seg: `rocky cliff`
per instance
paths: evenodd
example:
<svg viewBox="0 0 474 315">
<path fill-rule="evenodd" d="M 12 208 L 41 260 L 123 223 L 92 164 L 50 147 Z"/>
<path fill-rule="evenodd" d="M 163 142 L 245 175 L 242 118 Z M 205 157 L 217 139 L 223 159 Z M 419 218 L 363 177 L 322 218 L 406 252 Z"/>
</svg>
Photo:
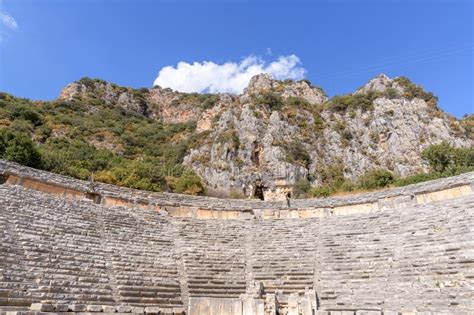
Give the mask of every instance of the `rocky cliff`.
<svg viewBox="0 0 474 315">
<path fill-rule="evenodd" d="M 366 171 L 375 168 L 385 168 L 402 177 L 428 169 L 419 155 L 428 145 L 446 141 L 458 147 L 472 146 L 474 142 L 470 126 L 446 114 L 438 107 L 436 97 L 403 77 L 392 79 L 382 74 L 373 79 L 354 93 L 328 99 L 322 89 L 313 86 L 307 81 L 276 81 L 266 74 L 254 76 L 242 95 L 181 93 L 159 87 L 136 90 L 122 87 L 99 80 L 84 79 L 66 86 L 60 94 L 60 100 L 81 100 L 89 103 L 100 102 L 130 110 L 165 123 L 196 121 L 196 130 L 201 140 L 198 146 L 189 150 L 182 163 L 192 168 L 203 180 L 209 191 L 243 193 L 249 196 L 275 191 L 279 187 L 289 187 L 302 178 L 307 178 L 314 185 L 319 185 L 329 167 L 338 168 L 346 178 L 354 180 Z"/>
</svg>

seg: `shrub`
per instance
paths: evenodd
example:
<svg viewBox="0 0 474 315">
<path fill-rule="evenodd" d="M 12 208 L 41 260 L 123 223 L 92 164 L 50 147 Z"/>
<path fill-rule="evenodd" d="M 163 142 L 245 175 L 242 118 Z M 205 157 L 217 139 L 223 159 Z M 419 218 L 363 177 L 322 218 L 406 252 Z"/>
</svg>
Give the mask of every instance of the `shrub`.
<svg viewBox="0 0 474 315">
<path fill-rule="evenodd" d="M 394 175 L 390 171 L 383 169 L 372 169 L 363 174 L 357 181 L 357 186 L 363 189 L 374 189 L 381 188 L 385 187 L 394 182 Z"/>
<path fill-rule="evenodd" d="M 316 113 L 313 113 L 314 124 L 314 128 L 318 131 L 324 129 L 324 122 L 320 114 Z"/>
<path fill-rule="evenodd" d="M 11 113 L 11 120 L 20 119 L 31 122 L 34 126 L 39 126 L 43 123 L 41 115 L 35 111 L 31 109 L 23 107 L 16 107 Z"/>
<path fill-rule="evenodd" d="M 105 183 L 110 184 L 116 184 L 118 183 L 118 179 L 116 177 L 114 173 L 108 170 L 104 170 L 102 171 L 98 171 L 100 172 L 94 174 L 94 180 L 96 181 Z"/>
<path fill-rule="evenodd" d="M 20 133 L 29 134 L 33 132 L 34 130 L 34 126 L 28 121 L 20 119 L 16 120 L 14 120 L 9 126 L 11 130 Z"/>
<path fill-rule="evenodd" d="M 305 99 L 301 97 L 300 97 L 291 96 L 286 99 L 285 103 L 289 106 L 303 109 L 307 109 L 311 107 L 311 104 Z"/>
<path fill-rule="evenodd" d="M 414 184 L 431 180 L 436 179 L 441 177 L 441 173 L 422 173 L 414 175 L 403 178 L 397 179 L 394 183 L 394 185 L 398 187 L 407 185 Z"/>
<path fill-rule="evenodd" d="M 220 96 L 213 94 L 190 93 L 181 93 L 178 98 L 173 100 L 171 104 L 175 106 L 182 104 L 189 104 L 198 106 L 203 109 L 208 109 L 212 107 L 218 102 Z"/>
<path fill-rule="evenodd" d="M 349 180 L 345 180 L 340 186 L 340 190 L 343 191 L 348 192 L 352 191 L 356 188 L 354 184 Z"/>
<path fill-rule="evenodd" d="M 201 106 L 203 109 L 207 109 L 211 108 L 216 104 L 219 99 L 219 96 L 217 95 L 206 95 L 206 98 L 202 101 Z"/>
<path fill-rule="evenodd" d="M 409 99 L 418 98 L 422 99 L 428 103 L 433 106 L 437 106 L 437 97 L 435 96 L 430 92 L 426 92 L 422 87 L 417 85 L 413 83 L 407 78 L 402 76 L 403 77 L 398 77 L 394 79 L 394 81 L 400 84 L 404 89 L 404 97 Z"/>
<path fill-rule="evenodd" d="M 329 109 L 335 112 L 345 112 L 348 110 L 352 110 L 359 109 L 365 111 L 373 110 L 373 102 L 376 98 L 381 96 L 381 94 L 373 92 L 366 93 L 350 94 L 339 96 L 335 96 L 328 102 Z"/>
<path fill-rule="evenodd" d="M 189 173 L 181 177 L 169 177 L 171 176 L 166 177 L 166 181 L 173 191 L 177 193 L 182 193 L 194 195 L 198 195 L 203 193 L 204 189 L 200 179 L 197 175 L 193 173 Z"/>
<path fill-rule="evenodd" d="M 83 77 L 77 82 L 84 85 L 88 87 L 89 88 L 93 88 L 95 84 L 96 83 L 100 83 L 104 84 L 108 82 L 105 81 L 100 79 L 92 79 L 88 77 Z"/>
<path fill-rule="evenodd" d="M 310 156 L 309 154 L 301 143 L 297 141 L 291 141 L 293 142 L 285 143 L 284 142 L 283 147 L 286 153 L 286 158 L 287 162 L 292 163 L 297 163 L 302 165 L 306 167 L 309 165 L 310 161 Z"/>
<path fill-rule="evenodd" d="M 270 110 L 279 110 L 283 107 L 284 103 L 282 98 L 280 94 L 272 92 L 262 92 L 262 93 L 256 96 L 253 101 L 255 105 L 266 105 L 270 107 Z"/>
<path fill-rule="evenodd" d="M 309 193 L 311 197 L 315 197 L 318 198 L 323 197 L 327 197 L 331 195 L 335 192 L 335 189 L 331 186 L 319 186 L 321 187 L 316 187 L 311 189 Z"/>
<path fill-rule="evenodd" d="M 460 122 L 462 126 L 466 132 L 466 134 L 470 139 L 474 140 L 474 114 L 468 115 L 469 114 L 465 114 L 463 118 Z"/>
<path fill-rule="evenodd" d="M 390 99 L 400 98 L 399 97 L 401 96 L 398 93 L 396 89 L 392 88 L 387 88 L 384 93 L 384 96 Z"/>
<path fill-rule="evenodd" d="M 342 164 L 333 164 L 328 166 L 320 167 L 318 170 L 322 184 L 331 186 L 336 187 L 340 186 L 345 181 L 344 172 L 344 168 Z"/>
<path fill-rule="evenodd" d="M 238 134 L 236 130 L 229 130 L 219 134 L 219 135 L 216 140 L 217 142 L 222 144 L 225 143 L 229 143 L 233 146 L 231 147 L 235 149 L 239 148 L 240 144 L 240 140 Z"/>
<path fill-rule="evenodd" d="M 321 182 L 321 186 L 310 189 L 308 194 L 313 197 L 326 197 L 331 195 L 338 191 L 353 191 L 353 185 L 350 181 L 345 179 L 344 174 L 344 168 L 342 164 L 336 163 L 338 164 L 334 164 L 318 168 L 317 171 Z"/>
<path fill-rule="evenodd" d="M 234 199 L 246 199 L 246 195 L 242 192 L 237 190 L 231 190 L 229 194 L 229 198 Z"/>
<path fill-rule="evenodd" d="M 349 95 L 344 95 L 342 96 L 334 96 L 329 103 L 330 107 L 331 110 L 337 112 L 342 111 L 346 111 L 352 104 L 352 97 Z"/>
<path fill-rule="evenodd" d="M 299 180 L 293 185 L 293 196 L 296 198 L 300 198 L 305 197 L 310 190 L 311 189 L 311 185 L 308 179 L 307 178 L 303 178 Z"/>
</svg>

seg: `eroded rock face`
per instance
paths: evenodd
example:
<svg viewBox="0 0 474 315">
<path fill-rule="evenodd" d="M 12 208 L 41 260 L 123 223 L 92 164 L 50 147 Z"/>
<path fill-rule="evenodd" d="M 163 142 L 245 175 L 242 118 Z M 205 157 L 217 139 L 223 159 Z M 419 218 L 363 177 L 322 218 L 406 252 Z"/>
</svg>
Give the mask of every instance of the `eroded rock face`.
<svg viewBox="0 0 474 315">
<path fill-rule="evenodd" d="M 401 95 L 404 89 L 402 85 L 396 81 L 388 77 L 384 74 L 381 74 L 376 77 L 372 79 L 366 84 L 362 87 L 357 90 L 354 94 L 361 94 L 371 92 L 385 92 L 387 89 L 392 88 Z"/>
<path fill-rule="evenodd" d="M 305 80 L 297 81 L 283 81 L 273 80 L 269 74 L 260 74 L 253 77 L 250 81 L 248 86 L 244 91 L 243 100 L 247 100 L 249 95 L 257 95 L 266 91 L 273 91 L 280 94 L 283 98 L 294 97 L 300 97 L 312 104 L 321 104 L 327 100 L 327 97 L 322 89 L 311 86 L 309 82 Z"/>
<path fill-rule="evenodd" d="M 332 120 L 329 113 L 323 111 L 323 116 L 328 123 L 333 126 L 342 121 L 346 122 L 346 132 L 353 137 L 343 144 L 341 140 L 342 135 L 329 128 L 325 130 L 324 137 L 326 144 L 327 155 L 338 156 L 342 158 L 342 163 L 347 166 L 348 170 L 347 174 L 350 178 L 355 179 L 368 169 L 380 167 L 387 168 L 399 175 L 405 176 L 428 169 L 420 157 L 421 151 L 429 145 L 446 141 L 457 146 L 468 146 L 474 143 L 465 137 L 457 135 L 449 124 L 454 122 L 442 113 L 436 112 L 436 116 L 426 102 L 420 99 L 411 100 L 378 98 L 374 102 L 374 110 L 370 112 L 357 112 L 356 117 L 352 118 L 347 114 L 335 114 Z M 332 163 L 335 159 L 327 157 L 320 162 L 327 163 Z"/>
<path fill-rule="evenodd" d="M 312 88 L 305 82 L 293 82 L 283 89 L 284 83 L 272 80 L 268 75 L 260 75 L 252 79 L 244 94 L 239 97 L 240 104 L 223 108 L 219 121 L 212 127 L 211 142 L 190 152 L 183 162 L 199 173 L 210 187 L 225 190 L 239 190 L 250 196 L 255 193 L 256 185 L 261 185 L 266 189 L 272 191 L 293 184 L 300 179 L 312 175 L 314 186 L 320 182 L 320 170 L 331 165 L 342 165 L 346 178 L 355 180 L 367 170 L 375 168 L 385 168 L 401 176 L 406 176 L 428 169 L 427 165 L 420 157 L 421 151 L 429 145 L 446 141 L 457 146 L 469 146 L 473 144 L 457 121 L 418 98 L 408 99 L 400 97 L 390 99 L 382 96 L 373 100 L 373 110 L 354 109 L 341 112 L 333 111 L 327 106 L 321 105 L 328 99 L 316 88 Z M 304 98 L 319 110 L 324 127 L 317 131 L 308 127 L 316 123 L 312 109 L 298 108 L 284 108 L 280 110 L 270 110 L 267 106 L 253 104 L 251 96 L 261 94 L 269 91 L 279 92 L 282 97 L 294 96 Z M 360 94 L 371 92 L 384 93 L 388 87 L 395 90 L 398 95 L 403 95 L 403 88 L 400 84 L 384 75 L 380 75 L 356 92 Z M 292 144 L 298 146 L 310 156 L 306 165 L 289 157 Z M 238 142 L 221 135 L 234 135 Z"/>
<path fill-rule="evenodd" d="M 182 99 L 182 93 L 175 92 L 170 89 L 163 89 L 160 87 L 156 87 L 149 89 L 144 88 L 137 90 L 130 88 L 120 87 L 105 81 L 88 79 L 81 79 L 83 80 L 69 84 L 60 93 L 59 99 L 65 101 L 71 101 L 78 99 L 87 102 L 88 99 L 98 99 L 103 101 L 107 104 L 115 104 L 129 111 L 136 112 L 145 116 L 157 119 L 165 123 L 182 123 L 192 121 L 197 121 L 202 113 L 200 108 Z"/>
<path fill-rule="evenodd" d="M 368 170 L 375 168 L 386 168 L 398 175 L 405 176 L 428 169 L 420 156 L 421 151 L 429 145 L 446 141 L 456 146 L 474 146 L 473 136 L 455 119 L 445 114 L 431 101 L 416 97 L 407 98 L 406 88 L 399 79 L 391 79 L 384 75 L 377 76 L 355 92 L 353 96 L 363 97 L 371 93 L 370 108 L 350 107 L 343 110 L 335 109 L 322 90 L 305 81 L 277 81 L 263 73 L 252 78 L 242 95 L 221 94 L 209 97 L 183 93 L 157 87 L 137 90 L 121 87 L 99 80 L 72 83 L 61 92 L 60 99 L 67 100 L 95 98 L 167 123 L 196 122 L 196 133 L 200 134 L 203 140 L 199 146 L 190 150 L 182 162 L 193 169 L 210 189 L 228 193 L 233 191 L 253 197 L 262 190 L 275 191 L 282 187 L 290 186 L 302 178 L 309 178 L 312 185 L 320 184 L 321 170 L 333 164 L 343 168 L 345 177 L 354 180 Z M 274 97 L 258 101 L 259 97 L 269 93 Z M 266 104 L 274 101 L 279 104 Z"/>
<path fill-rule="evenodd" d="M 75 99 L 99 99 L 108 104 L 115 104 L 122 107 L 127 110 L 139 113 L 143 115 L 149 115 L 148 110 L 148 105 L 144 96 L 146 93 L 138 93 L 132 89 L 129 88 L 119 87 L 113 84 L 99 80 L 87 80 L 89 81 L 84 80 L 69 84 L 61 91 L 59 99 L 65 101 L 71 101 Z"/>
</svg>

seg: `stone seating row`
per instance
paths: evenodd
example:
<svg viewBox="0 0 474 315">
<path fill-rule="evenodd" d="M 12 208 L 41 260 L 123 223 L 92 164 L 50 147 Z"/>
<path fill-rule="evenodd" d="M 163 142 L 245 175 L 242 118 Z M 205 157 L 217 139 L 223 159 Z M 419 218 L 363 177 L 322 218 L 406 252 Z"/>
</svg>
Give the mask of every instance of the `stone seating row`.
<svg viewBox="0 0 474 315">
<path fill-rule="evenodd" d="M 62 200 L 18 187 L 1 185 L 2 198 L 2 253 L 0 257 L 2 272 L 0 287 L 3 293 L 0 301 L 1 305 L 18 306 L 28 306 L 32 303 L 44 300 L 51 300 L 88 304 L 108 304 L 112 305 L 124 303 L 135 306 L 153 305 L 170 308 L 182 306 L 179 283 L 175 263 L 170 254 L 173 248 L 171 237 L 156 224 L 142 229 L 164 232 L 155 232 L 153 237 L 145 233 L 140 233 L 139 224 L 131 221 L 131 217 L 87 203 Z M 122 220 L 126 221 L 121 228 Z"/>
<path fill-rule="evenodd" d="M 281 306 L 287 307 L 286 297 L 315 288 L 320 309 L 334 312 L 352 310 L 418 310 L 462 313 L 474 310 L 474 195 L 406 208 L 322 218 L 261 220 L 255 219 L 207 220 L 162 216 L 159 212 L 140 208 L 107 207 L 80 200 L 71 200 L 12 185 L 0 185 L 0 309 L 29 306 L 44 301 L 70 305 L 95 305 L 139 307 L 158 307 L 171 310 L 185 308 L 190 297 L 236 298 L 249 292 L 256 283 L 263 285 L 262 298 L 278 292 L 282 295 Z"/>
</svg>

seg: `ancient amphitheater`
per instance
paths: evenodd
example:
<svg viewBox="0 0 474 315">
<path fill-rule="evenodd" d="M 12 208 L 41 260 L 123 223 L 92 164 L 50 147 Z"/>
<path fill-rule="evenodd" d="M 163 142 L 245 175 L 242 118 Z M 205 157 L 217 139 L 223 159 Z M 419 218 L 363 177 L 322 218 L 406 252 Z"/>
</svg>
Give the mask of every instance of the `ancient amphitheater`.
<svg viewBox="0 0 474 315">
<path fill-rule="evenodd" d="M 159 314 L 332 314 L 474 314 L 474 173 L 395 189 L 346 197 L 293 200 L 289 207 L 286 202 L 268 202 L 249 200 L 230 200 L 138 191 L 102 184 L 94 184 L 20 166 L 0 160 L 0 310 L 7 313 L 82 312 L 152 313 Z"/>
</svg>

